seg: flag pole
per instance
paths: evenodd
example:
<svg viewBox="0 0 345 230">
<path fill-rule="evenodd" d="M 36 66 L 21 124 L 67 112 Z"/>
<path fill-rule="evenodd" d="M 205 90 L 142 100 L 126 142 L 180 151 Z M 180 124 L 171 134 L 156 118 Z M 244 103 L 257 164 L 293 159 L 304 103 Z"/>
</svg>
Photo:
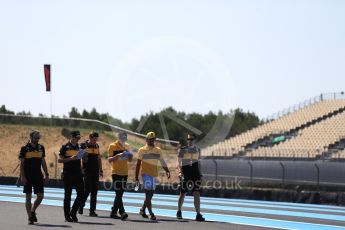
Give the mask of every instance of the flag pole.
<svg viewBox="0 0 345 230">
<path fill-rule="evenodd" d="M 52 106 L 53 108 L 52 103 L 52 80 L 51 73 L 52 69 L 51 71 L 51 65 L 50 67 L 50 80 L 49 78 L 50 82 L 50 119 L 51 117 L 50 122 L 52 127 L 53 125 L 53 117 Z"/>
<path fill-rule="evenodd" d="M 51 120 L 53 118 L 52 111 L 52 91 L 50 91 L 50 114 Z"/>
<path fill-rule="evenodd" d="M 51 122 L 52 123 L 53 114 L 52 113 L 52 79 L 51 78 L 53 77 L 50 77 L 50 108 Z M 51 71 L 51 65 L 50 68 L 50 75 L 51 73 L 52 69 Z"/>
</svg>

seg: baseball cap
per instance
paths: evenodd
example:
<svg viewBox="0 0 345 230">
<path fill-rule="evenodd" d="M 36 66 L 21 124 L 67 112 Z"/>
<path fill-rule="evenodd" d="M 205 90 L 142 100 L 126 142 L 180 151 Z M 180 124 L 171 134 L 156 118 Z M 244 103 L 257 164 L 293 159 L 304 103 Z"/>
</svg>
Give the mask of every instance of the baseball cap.
<svg viewBox="0 0 345 230">
<path fill-rule="evenodd" d="M 146 139 L 151 139 L 156 138 L 156 137 L 155 133 L 151 131 L 152 132 L 148 132 L 146 136 Z"/>
<path fill-rule="evenodd" d="M 75 131 L 71 131 L 70 135 L 72 135 L 70 136 L 76 138 L 77 137 L 81 137 L 80 132 L 81 131 L 76 130 Z"/>
<path fill-rule="evenodd" d="M 99 137 L 99 134 L 97 132 L 93 131 L 89 133 L 89 136 L 90 138 Z"/>
</svg>

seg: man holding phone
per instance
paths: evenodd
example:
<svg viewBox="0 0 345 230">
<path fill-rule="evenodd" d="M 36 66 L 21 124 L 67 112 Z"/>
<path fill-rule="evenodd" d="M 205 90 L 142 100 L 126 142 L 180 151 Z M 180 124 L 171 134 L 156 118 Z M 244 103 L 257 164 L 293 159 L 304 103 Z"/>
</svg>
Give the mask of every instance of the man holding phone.
<svg viewBox="0 0 345 230">
<path fill-rule="evenodd" d="M 62 146 L 60 150 L 59 157 L 59 163 L 63 163 L 63 171 L 64 193 L 64 214 L 66 222 L 78 222 L 77 216 L 77 212 L 83 200 L 84 186 L 81 167 L 81 159 L 84 155 L 84 151 L 80 149 L 78 142 L 81 137 L 79 131 L 72 131 L 70 134 L 70 138 L 69 142 Z M 73 204 L 72 209 L 70 205 L 73 186 L 76 190 L 77 196 Z"/>
<path fill-rule="evenodd" d="M 132 161 L 133 156 L 130 152 L 130 147 L 127 142 L 127 133 L 123 132 L 119 132 L 118 135 L 118 140 L 117 140 L 109 145 L 108 154 L 108 162 L 112 164 L 112 174 L 113 184 L 115 191 L 116 195 L 114 201 L 114 203 L 110 215 L 111 218 L 119 218 L 122 220 L 128 219 L 128 215 L 125 211 L 122 198 L 126 187 L 128 176 L 128 162 Z M 120 217 L 117 214 L 119 211 Z"/>
</svg>

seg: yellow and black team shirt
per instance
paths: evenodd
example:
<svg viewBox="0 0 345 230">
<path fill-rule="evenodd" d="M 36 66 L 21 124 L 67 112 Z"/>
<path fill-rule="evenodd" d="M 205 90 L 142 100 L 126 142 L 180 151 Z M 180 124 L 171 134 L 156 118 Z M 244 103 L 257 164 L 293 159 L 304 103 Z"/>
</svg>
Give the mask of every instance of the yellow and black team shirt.
<svg viewBox="0 0 345 230">
<path fill-rule="evenodd" d="M 87 142 L 81 144 L 80 147 L 80 148 L 84 149 L 87 153 L 87 161 L 85 162 L 83 162 L 83 167 L 84 171 L 86 174 L 90 174 L 99 175 L 99 170 L 100 170 L 99 166 L 99 162 L 100 152 L 99 146 L 96 142 L 96 144 L 92 144 L 88 141 L 85 141 Z"/>
<path fill-rule="evenodd" d="M 128 160 L 118 160 L 112 162 L 112 174 L 114 174 L 124 176 L 128 176 Z M 124 147 L 119 141 L 115 141 L 115 142 L 110 144 L 108 150 L 108 156 L 111 157 L 112 157 L 125 151 L 126 150 L 131 152 L 129 144 L 125 143 Z"/>
<path fill-rule="evenodd" d="M 142 161 L 141 164 L 141 175 L 147 174 L 151 176 L 156 177 L 158 176 L 158 161 L 163 160 L 162 153 L 161 149 L 158 147 L 151 147 L 147 145 L 145 145 L 138 150 L 138 159 Z"/>
<path fill-rule="evenodd" d="M 36 146 L 32 146 L 29 142 L 25 146 L 21 147 L 21 149 L 19 155 L 19 159 L 24 159 L 24 172 L 27 177 L 43 176 L 42 173 L 41 168 L 42 164 L 42 160 L 45 156 L 45 149 L 43 145 L 37 144 Z"/>
<path fill-rule="evenodd" d="M 200 150 L 199 148 L 195 146 L 190 146 L 192 147 L 185 146 L 180 149 L 178 155 L 178 159 L 179 157 L 182 161 L 182 172 L 184 176 L 184 177 L 191 178 L 200 178 L 201 176 L 200 168 L 199 164 L 200 154 Z"/>
<path fill-rule="evenodd" d="M 67 162 L 63 164 L 63 170 L 64 174 L 82 175 L 81 166 L 81 160 L 72 160 L 74 161 Z M 69 142 L 61 147 L 59 155 L 65 158 L 69 158 L 77 154 L 79 150 L 79 145 L 76 145 L 74 146 Z"/>
</svg>

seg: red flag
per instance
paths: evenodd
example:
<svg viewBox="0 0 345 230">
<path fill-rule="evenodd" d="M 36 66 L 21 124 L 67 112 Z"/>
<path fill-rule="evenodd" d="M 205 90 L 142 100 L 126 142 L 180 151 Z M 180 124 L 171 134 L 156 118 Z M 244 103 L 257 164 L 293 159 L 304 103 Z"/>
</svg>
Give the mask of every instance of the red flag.
<svg viewBox="0 0 345 230">
<path fill-rule="evenodd" d="M 51 70 L 50 66 L 51 68 L 50 64 L 45 64 L 44 67 L 45 80 L 46 86 L 46 91 L 51 91 Z"/>
</svg>

